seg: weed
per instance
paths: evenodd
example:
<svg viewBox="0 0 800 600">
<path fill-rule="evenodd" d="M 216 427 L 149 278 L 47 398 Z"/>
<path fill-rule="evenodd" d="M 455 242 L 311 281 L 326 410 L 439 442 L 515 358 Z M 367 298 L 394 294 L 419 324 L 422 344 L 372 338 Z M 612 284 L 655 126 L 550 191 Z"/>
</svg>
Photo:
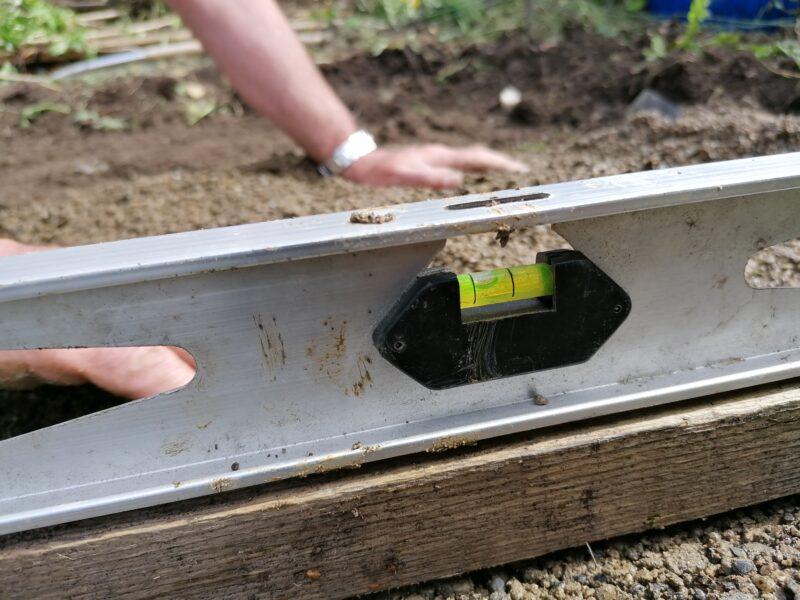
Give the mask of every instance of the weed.
<svg viewBox="0 0 800 600">
<path fill-rule="evenodd" d="M 184 104 L 183 108 L 185 121 L 190 127 L 195 125 L 216 111 L 218 105 L 212 100 L 203 99 L 205 100 L 187 100 Z"/>
<path fill-rule="evenodd" d="M 655 34 L 650 39 L 650 47 L 644 51 L 644 56 L 647 61 L 656 61 L 665 58 L 669 52 L 668 44 L 665 38 L 659 34 Z"/>
<path fill-rule="evenodd" d="M 53 112 L 67 115 L 71 113 L 69 105 L 45 101 L 27 106 L 22 109 L 20 116 L 19 126 L 22 128 L 28 128 L 38 117 L 47 112 Z"/>
<path fill-rule="evenodd" d="M 90 129 L 96 131 L 103 131 L 107 132 L 114 131 L 123 131 L 129 128 L 128 122 L 124 119 L 118 117 L 106 116 L 101 115 L 95 111 L 86 109 L 76 110 L 72 117 L 73 123 L 83 128 Z"/>
<path fill-rule="evenodd" d="M 687 24 L 684 34 L 678 39 L 676 44 L 678 48 L 683 50 L 694 47 L 696 45 L 695 41 L 703 23 L 709 18 L 710 14 L 709 8 L 711 0 L 692 0 L 687 15 Z"/>
<path fill-rule="evenodd" d="M 786 39 L 775 43 L 774 45 L 775 51 L 780 53 L 794 61 L 796 65 L 800 68 L 800 43 L 798 40 Z"/>
<path fill-rule="evenodd" d="M 624 6 L 619 2 L 607 2 L 603 0 L 358 0 L 355 6 L 356 12 L 344 17 L 345 27 L 355 35 L 367 40 L 365 44 L 377 53 L 388 47 L 412 45 L 417 41 L 414 33 L 424 31 L 437 37 L 440 42 L 464 44 L 485 43 L 504 33 L 526 31 L 534 38 L 548 40 L 560 38 L 568 26 L 574 25 L 608 36 L 616 36 L 631 30 L 639 22 L 635 14 L 643 8 L 645 0 L 628 0 Z"/>
<path fill-rule="evenodd" d="M 53 56 L 60 56 L 72 51 L 88 54 L 89 48 L 86 42 L 84 29 L 78 25 L 74 12 L 66 8 L 54 5 L 44 0 L 0 0 L 0 54 L 13 54 L 25 46 L 36 44 L 46 44 L 47 51 Z"/>
</svg>

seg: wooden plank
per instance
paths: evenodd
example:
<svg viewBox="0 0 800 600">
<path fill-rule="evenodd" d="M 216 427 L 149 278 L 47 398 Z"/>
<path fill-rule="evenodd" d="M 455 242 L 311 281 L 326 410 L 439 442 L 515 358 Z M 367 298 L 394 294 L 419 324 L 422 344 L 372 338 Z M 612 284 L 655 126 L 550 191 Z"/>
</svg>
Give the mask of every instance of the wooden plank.
<svg viewBox="0 0 800 600">
<path fill-rule="evenodd" d="M 342 598 L 518 560 L 591 541 L 692 519 L 800 491 L 800 385 L 796 382 L 695 401 L 622 417 L 535 432 L 466 449 L 367 466 L 358 471 L 323 475 L 75 524 L 0 539 L 0 590 L 19 596 L 42 598 L 181 597 Z"/>
</svg>

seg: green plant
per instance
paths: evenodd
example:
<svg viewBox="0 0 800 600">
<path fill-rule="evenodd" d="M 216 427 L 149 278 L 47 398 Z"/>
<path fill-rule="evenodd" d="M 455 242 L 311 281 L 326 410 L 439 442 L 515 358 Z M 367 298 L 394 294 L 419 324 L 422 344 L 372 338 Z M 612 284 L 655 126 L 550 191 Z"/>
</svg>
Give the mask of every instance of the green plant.
<svg viewBox="0 0 800 600">
<path fill-rule="evenodd" d="M 774 45 L 775 51 L 793 60 L 800 69 L 800 41 L 793 39 L 786 39 L 775 43 Z"/>
<path fill-rule="evenodd" d="M 354 35 L 369 39 L 369 45 L 378 50 L 404 43 L 414 43 L 413 30 L 425 30 L 434 34 L 443 42 L 475 43 L 486 42 L 505 32 L 526 31 L 536 39 L 551 39 L 560 37 L 567 28 L 573 25 L 597 32 L 605 36 L 616 36 L 633 29 L 641 19 L 638 14 L 645 0 L 612 1 L 600 0 L 357 0 L 355 14 L 344 17 L 344 22 Z M 392 31 L 388 34 L 380 30 L 387 25 Z M 398 39 L 398 34 L 404 34 L 404 39 Z"/>
<path fill-rule="evenodd" d="M 692 0 L 687 15 L 687 22 L 686 29 L 683 35 L 677 40 L 676 45 L 679 49 L 686 49 L 694 47 L 696 45 L 695 41 L 699 32 L 703 22 L 710 16 L 709 8 L 711 0 Z"/>
<path fill-rule="evenodd" d="M 216 111 L 218 107 L 215 101 L 210 99 L 199 99 L 195 100 L 185 100 L 183 106 L 184 117 L 186 122 L 189 126 L 193 126 L 212 114 Z"/>
<path fill-rule="evenodd" d="M 71 51 L 89 53 L 89 48 L 85 39 L 85 31 L 77 22 L 74 11 L 54 5 L 44 0 L 0 0 L 0 53 L 12 54 L 28 44 L 47 44 L 47 51 L 54 56 L 59 56 Z"/>
<path fill-rule="evenodd" d="M 644 51 L 644 56 L 647 61 L 656 61 L 665 58 L 669 52 L 668 44 L 665 38 L 662 35 L 656 34 L 650 38 L 650 47 Z"/>
<path fill-rule="evenodd" d="M 123 131 L 130 128 L 126 120 L 118 117 L 106 116 L 101 115 L 95 111 L 84 109 L 76 111 L 72 116 L 73 123 L 81 127 L 97 131 Z"/>
<path fill-rule="evenodd" d="M 54 112 L 67 115 L 70 114 L 70 107 L 65 104 L 45 101 L 27 106 L 22 109 L 20 116 L 19 126 L 22 128 L 28 128 L 38 117 L 47 112 Z"/>
<path fill-rule="evenodd" d="M 487 2 L 480 0 L 360 0 L 357 7 L 363 12 L 385 20 L 393 27 L 399 27 L 414 21 L 423 21 L 436 22 L 455 25 L 464 30 L 468 29 L 480 20 L 483 15 Z"/>
<path fill-rule="evenodd" d="M 636 13 L 641 12 L 645 10 L 647 6 L 647 0 L 624 0 L 624 6 L 627 11 Z"/>
</svg>

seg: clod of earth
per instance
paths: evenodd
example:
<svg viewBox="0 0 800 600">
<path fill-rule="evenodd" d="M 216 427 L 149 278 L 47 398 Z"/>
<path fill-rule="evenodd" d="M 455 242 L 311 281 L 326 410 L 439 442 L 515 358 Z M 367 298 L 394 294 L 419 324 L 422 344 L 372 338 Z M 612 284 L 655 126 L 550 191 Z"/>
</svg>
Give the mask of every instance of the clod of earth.
<svg viewBox="0 0 800 600">
<path fill-rule="evenodd" d="M 394 214 L 390 212 L 382 212 L 371 210 L 364 210 L 360 211 L 354 211 L 350 216 L 350 222 L 357 224 L 381 224 L 392 221 L 394 218 Z"/>
</svg>

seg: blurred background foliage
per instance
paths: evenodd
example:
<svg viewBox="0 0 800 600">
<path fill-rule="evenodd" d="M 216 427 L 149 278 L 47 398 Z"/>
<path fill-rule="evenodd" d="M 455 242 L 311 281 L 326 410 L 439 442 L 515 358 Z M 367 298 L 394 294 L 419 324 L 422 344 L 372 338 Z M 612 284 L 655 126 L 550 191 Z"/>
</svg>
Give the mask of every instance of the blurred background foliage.
<svg viewBox="0 0 800 600">
<path fill-rule="evenodd" d="M 432 41 L 459 46 L 484 43 L 503 35 L 518 33 L 528 36 L 536 43 L 557 43 L 570 28 L 581 28 L 602 35 L 640 40 L 643 35 L 647 37 L 642 56 L 644 61 L 658 61 L 677 53 L 696 53 L 712 46 L 751 53 L 761 60 L 788 58 L 800 65 L 800 47 L 795 15 L 797 4 L 787 4 L 788 0 L 745 0 L 771 9 L 781 9 L 789 18 L 767 25 L 761 22 L 731 24 L 720 21 L 712 12 L 731 0 L 684 0 L 331 0 L 319 2 L 298 0 L 282 3 L 289 8 L 301 7 L 310 18 L 329 28 L 335 28 L 337 42 L 378 53 L 389 47 L 421 46 Z M 107 40 L 86 17 L 93 11 L 114 10 L 116 15 L 111 25 L 123 36 L 138 23 L 171 18 L 163 0 L 0 0 L 0 73 L 42 64 L 80 59 L 107 52 L 96 40 Z M 649 14 L 655 2 L 682 7 L 686 11 L 670 21 Z"/>
</svg>

